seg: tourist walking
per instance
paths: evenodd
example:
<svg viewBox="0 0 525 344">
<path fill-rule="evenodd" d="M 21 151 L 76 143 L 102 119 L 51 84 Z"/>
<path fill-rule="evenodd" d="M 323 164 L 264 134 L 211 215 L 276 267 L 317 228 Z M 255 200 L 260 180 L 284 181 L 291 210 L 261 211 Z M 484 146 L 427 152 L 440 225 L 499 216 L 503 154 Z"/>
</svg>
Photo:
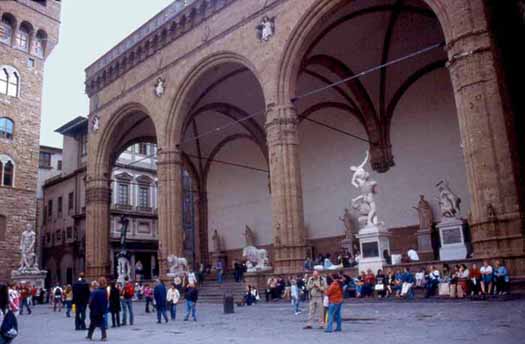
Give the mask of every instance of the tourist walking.
<svg viewBox="0 0 525 344">
<path fill-rule="evenodd" d="M 92 292 L 90 298 L 89 304 L 90 314 L 90 323 L 86 339 L 92 340 L 93 335 L 95 328 L 100 327 L 102 334 L 101 340 L 103 341 L 107 340 L 107 336 L 106 329 L 104 322 L 104 317 L 107 311 L 108 305 L 107 307 L 108 300 L 106 288 L 107 284 L 105 277 L 100 277 L 96 283 L 96 287 Z"/>
<path fill-rule="evenodd" d="M 24 306 L 27 310 L 27 313 L 30 314 L 32 313 L 30 306 L 31 291 L 31 287 L 28 284 L 24 285 L 20 288 L 20 298 L 21 300 L 20 313 L 18 314 L 22 315 L 24 310 Z"/>
<path fill-rule="evenodd" d="M 120 319 L 121 305 L 120 294 L 121 296 L 120 284 L 114 281 L 111 284 L 109 298 L 109 308 L 111 315 L 112 327 L 120 327 Z"/>
<path fill-rule="evenodd" d="M 58 307 L 58 311 L 61 312 L 63 305 L 63 290 L 58 283 L 55 288 L 53 290 L 53 311 L 56 312 Z"/>
<path fill-rule="evenodd" d="M 166 323 L 168 322 L 167 311 L 167 291 L 163 282 L 159 280 L 156 280 L 155 283 L 156 284 L 153 292 L 156 305 L 157 317 L 157 323 L 161 324 L 161 317 L 163 317 Z"/>
<path fill-rule="evenodd" d="M 222 261 L 218 260 L 216 263 L 215 269 L 216 271 L 217 277 L 217 281 L 220 285 L 221 284 L 223 283 L 223 279 L 224 267 Z"/>
<path fill-rule="evenodd" d="M 150 303 L 153 307 L 153 290 L 150 286 L 149 284 L 145 284 L 143 291 L 143 295 L 145 300 L 145 311 L 146 313 L 150 313 L 150 307 L 149 309 Z"/>
<path fill-rule="evenodd" d="M 18 335 L 18 326 L 16 317 L 10 306 L 10 299 L 8 287 L 0 284 L 0 344 L 7 344 L 12 342 L 14 338 Z"/>
<path fill-rule="evenodd" d="M 129 314 L 129 324 L 133 326 L 133 319 L 134 321 L 133 312 L 133 307 L 132 300 L 134 296 L 134 287 L 132 282 L 128 280 L 128 277 L 125 277 L 125 284 L 121 294 L 122 298 L 121 302 L 122 314 L 122 326 L 127 326 L 127 317 Z"/>
<path fill-rule="evenodd" d="M 64 301 L 66 308 L 66 317 L 71 317 L 72 306 L 73 300 L 73 294 L 72 287 L 71 285 L 67 285 L 64 291 Z"/>
<path fill-rule="evenodd" d="M 180 293 L 175 284 L 176 283 L 172 283 L 171 287 L 168 289 L 167 294 L 167 301 L 170 314 L 171 318 L 174 321 L 176 318 L 176 306 L 180 299 Z"/>
<path fill-rule="evenodd" d="M 90 295 L 89 285 L 84 277 L 84 273 L 80 273 L 79 278 L 72 286 L 73 296 L 73 303 L 75 306 L 75 330 L 86 330 L 86 322 L 85 324 L 86 316 L 86 310 Z"/>
<path fill-rule="evenodd" d="M 326 289 L 326 282 L 320 275 L 318 271 L 314 271 L 312 275 L 309 279 L 306 286 L 309 293 L 310 298 L 309 305 L 309 312 L 307 324 L 304 328 L 307 329 L 312 329 L 312 326 L 315 319 L 319 320 L 319 327 L 323 328 L 324 321 L 323 316 L 323 296 Z"/>
<path fill-rule="evenodd" d="M 185 288 L 186 310 L 186 314 L 184 320 L 184 321 L 188 321 L 191 312 L 192 317 L 194 321 L 197 321 L 196 316 L 196 305 L 198 298 L 198 291 L 195 285 L 196 284 L 191 283 Z"/>
<path fill-rule="evenodd" d="M 333 324 L 334 320 L 336 323 L 336 327 L 335 332 L 338 332 L 342 330 L 342 323 L 341 312 L 343 300 L 342 283 L 339 274 L 334 274 L 332 277 L 333 281 L 327 290 L 326 294 L 329 300 L 329 304 L 327 325 L 325 331 L 328 333 L 332 332 Z"/>
<path fill-rule="evenodd" d="M 295 279 L 292 279 L 291 282 L 291 289 L 290 287 L 291 293 L 291 302 L 294 308 L 294 313 L 295 315 L 299 315 L 301 313 L 300 308 L 300 292 L 299 288 Z"/>
</svg>

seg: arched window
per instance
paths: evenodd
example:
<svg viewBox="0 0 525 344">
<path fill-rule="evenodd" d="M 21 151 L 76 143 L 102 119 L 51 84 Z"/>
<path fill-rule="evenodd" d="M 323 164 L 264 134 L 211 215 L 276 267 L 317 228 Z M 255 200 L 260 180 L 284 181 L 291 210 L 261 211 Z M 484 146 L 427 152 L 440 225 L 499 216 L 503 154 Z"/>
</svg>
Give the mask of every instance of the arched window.
<svg viewBox="0 0 525 344">
<path fill-rule="evenodd" d="M 17 97 L 19 93 L 20 77 L 18 71 L 14 68 L 10 66 L 0 66 L 0 94 L 8 95 L 9 96 Z"/>
<path fill-rule="evenodd" d="M 47 33 L 42 30 L 38 30 L 38 31 L 35 38 L 33 46 L 33 54 L 39 57 L 44 57 L 47 39 Z"/>
<path fill-rule="evenodd" d="M 2 17 L 0 21 L 0 42 L 10 45 L 11 45 L 13 33 L 13 29 L 16 25 L 16 21 L 12 15 L 6 13 Z"/>
<path fill-rule="evenodd" d="M 0 155 L 0 186 L 11 187 L 15 186 L 14 185 L 14 184 L 15 165 L 12 159 L 8 156 L 1 154 Z"/>
<path fill-rule="evenodd" d="M 17 31 L 16 35 L 15 44 L 16 42 L 16 47 L 24 51 L 28 51 L 29 50 L 30 42 L 30 36 L 32 32 L 32 28 L 30 24 L 26 22 L 22 23 Z"/>
<path fill-rule="evenodd" d="M 11 119 L 7 118 L 0 118 L 0 138 L 13 139 L 14 123 Z"/>
<path fill-rule="evenodd" d="M 14 166 L 12 162 L 10 161 L 6 163 L 4 167 L 3 184 L 5 186 L 13 186 L 14 168 Z"/>
</svg>

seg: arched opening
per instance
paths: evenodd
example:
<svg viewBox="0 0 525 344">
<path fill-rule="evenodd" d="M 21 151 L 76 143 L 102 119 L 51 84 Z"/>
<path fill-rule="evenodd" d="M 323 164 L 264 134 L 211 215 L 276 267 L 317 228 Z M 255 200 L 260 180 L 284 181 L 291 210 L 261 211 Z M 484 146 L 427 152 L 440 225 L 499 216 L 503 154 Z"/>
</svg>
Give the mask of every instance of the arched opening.
<svg viewBox="0 0 525 344">
<path fill-rule="evenodd" d="M 46 46 L 47 41 L 48 37 L 46 32 L 42 30 L 38 30 L 36 34 L 33 46 L 33 54 L 37 56 L 42 58 L 45 56 Z"/>
<path fill-rule="evenodd" d="M 330 3 L 331 11 L 307 34 L 297 50 L 302 53 L 291 64 L 298 67 L 288 86 L 295 101 L 300 122 L 300 151 L 303 188 L 305 226 L 312 248 L 318 253 L 339 253 L 341 248 L 338 242 L 345 236 L 345 226 L 342 220 L 346 208 L 352 213 L 354 231 L 358 230 L 358 213 L 352 209 L 351 201 L 360 192 L 350 184 L 351 172 L 348 166 L 361 164 L 367 149 L 370 153 L 370 163 L 365 168 L 378 183 L 376 199 L 378 217 L 392 233 L 391 253 L 405 254 L 408 248 L 421 246 L 416 233 L 419 227 L 417 213 L 412 207 L 416 206 L 421 193 L 432 206 L 435 222 L 441 220 L 440 206 L 435 198 L 438 194 L 435 184 L 444 178 L 462 200 L 460 217 L 466 219 L 469 207 L 466 175 L 453 91 L 449 75 L 445 67 L 446 53 L 439 45 L 444 39 L 438 18 L 423 0 L 392 0 L 380 3 L 336 1 Z M 403 57 L 407 58 L 364 75 L 359 73 Z M 303 97 L 310 92 L 344 79 L 348 80 L 324 91 Z M 425 258 L 433 259 L 436 252 L 430 247 L 424 247 Z"/>
<path fill-rule="evenodd" d="M 9 187 L 15 187 L 15 165 L 13 161 L 10 157 L 6 155 L 0 154 L 0 186 Z"/>
<path fill-rule="evenodd" d="M 31 34 L 32 36 L 34 30 L 32 25 L 28 22 L 24 21 L 20 25 L 16 33 L 15 42 L 16 47 L 21 50 L 25 51 L 29 51 L 29 49 L 31 45 Z"/>
<path fill-rule="evenodd" d="M 91 204 L 88 196 L 88 211 L 98 211 L 104 214 L 104 218 L 92 222 L 88 217 L 86 239 L 87 262 L 88 270 L 97 263 L 89 254 L 90 250 L 99 249 L 104 264 L 109 264 L 109 274 L 116 278 L 118 277 L 117 263 L 119 254 L 124 248 L 130 264 L 129 277 L 138 280 L 150 280 L 159 275 L 157 253 L 158 249 L 157 160 L 157 142 L 155 125 L 147 110 L 139 104 L 129 104 L 112 116 L 101 134 L 95 154 L 95 175 L 102 181 L 100 185 L 94 187 L 88 183 L 88 195 L 91 188 L 108 188 L 104 193 L 111 196 L 105 199 L 105 204 L 100 201 Z M 127 219 L 127 231 L 123 231 L 122 219 Z M 108 233 L 95 235 L 92 231 L 99 231 Z"/>
<path fill-rule="evenodd" d="M 0 118 L 0 138 L 11 140 L 13 139 L 14 129 L 14 122 L 9 118 L 4 117 Z"/>
<path fill-rule="evenodd" d="M 180 140 L 179 148 L 184 158 L 186 171 L 182 177 L 191 185 L 184 185 L 185 203 L 196 204 L 194 225 L 198 227 L 195 232 L 201 255 L 201 262 L 213 264 L 220 257 L 225 257 L 228 268 L 233 260 L 240 258 L 241 251 L 245 244 L 243 234 L 247 225 L 256 233 L 258 245 L 268 246 L 272 243 L 271 206 L 269 184 L 268 157 L 264 127 L 264 115 L 265 103 L 263 91 L 255 74 L 245 64 L 232 60 L 224 59 L 223 61 L 198 67 L 199 75 L 195 77 L 184 95 L 185 107 L 179 120 Z M 221 244 L 214 243 L 213 234 L 216 230 Z M 189 197 L 189 189 L 193 190 L 193 197 Z"/>
<path fill-rule="evenodd" d="M 8 13 L 4 13 L 1 18 L 0 25 L 0 42 L 5 43 L 3 44 L 11 45 L 11 43 L 13 39 L 13 35 L 17 24 L 16 19 L 12 14 Z"/>
<path fill-rule="evenodd" d="M 20 74 L 15 68 L 11 66 L 4 65 L 0 67 L 0 94 L 7 95 L 7 96 L 16 97 L 19 95 L 20 83 Z"/>
</svg>

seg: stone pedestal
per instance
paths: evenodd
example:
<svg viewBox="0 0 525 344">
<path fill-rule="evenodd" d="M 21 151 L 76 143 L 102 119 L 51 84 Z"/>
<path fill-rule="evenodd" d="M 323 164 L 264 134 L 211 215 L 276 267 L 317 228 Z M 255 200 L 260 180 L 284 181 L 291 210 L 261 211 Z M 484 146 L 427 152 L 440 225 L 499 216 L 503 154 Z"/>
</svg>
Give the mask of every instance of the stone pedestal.
<svg viewBox="0 0 525 344">
<path fill-rule="evenodd" d="M 418 246 L 417 249 L 418 254 L 422 260 L 433 260 L 434 256 L 434 253 L 432 245 L 432 229 L 419 229 L 416 233 Z"/>
<path fill-rule="evenodd" d="M 383 252 L 386 250 L 390 255 L 390 244 L 389 242 L 390 234 L 381 223 L 377 225 L 370 225 L 360 229 L 358 236 L 360 243 L 360 247 L 361 257 L 359 263 L 359 272 L 371 269 L 374 274 L 386 264 Z"/>
<path fill-rule="evenodd" d="M 355 253 L 353 249 L 354 241 L 355 240 L 348 239 L 343 239 L 340 244 L 342 249 L 346 251 L 344 252 L 350 252 L 353 256 Z"/>
<path fill-rule="evenodd" d="M 11 280 L 18 284 L 28 284 L 28 283 L 32 286 L 36 288 L 45 288 L 45 279 L 47 275 L 47 270 L 42 270 L 36 269 L 34 270 L 20 271 L 16 270 L 11 272 Z"/>
<path fill-rule="evenodd" d="M 441 246 L 440 249 L 440 260 L 446 261 L 447 260 L 457 260 L 467 258 L 467 248 L 465 243 L 464 230 L 464 224 L 462 220 L 454 218 L 444 218 L 437 226 L 439 233 Z"/>
</svg>

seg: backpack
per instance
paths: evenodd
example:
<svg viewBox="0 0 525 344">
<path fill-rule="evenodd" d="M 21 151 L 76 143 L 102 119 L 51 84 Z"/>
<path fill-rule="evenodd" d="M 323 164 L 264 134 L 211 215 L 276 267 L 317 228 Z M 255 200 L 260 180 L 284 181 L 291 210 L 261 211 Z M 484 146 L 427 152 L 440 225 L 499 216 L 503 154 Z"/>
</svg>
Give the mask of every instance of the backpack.
<svg viewBox="0 0 525 344">
<path fill-rule="evenodd" d="M 17 320 L 15 316 L 12 311 L 8 311 L 5 316 L 2 322 L 0 329 L 0 335 L 4 338 L 8 340 L 8 342 L 13 339 L 18 335 L 18 327 Z"/>
<path fill-rule="evenodd" d="M 128 299 L 133 297 L 134 295 L 134 287 L 129 283 L 124 287 L 124 291 L 123 296 Z"/>
<path fill-rule="evenodd" d="M 61 288 L 57 287 L 56 289 L 55 287 L 54 293 L 55 297 L 60 297 L 62 296 L 62 292 Z"/>
</svg>

